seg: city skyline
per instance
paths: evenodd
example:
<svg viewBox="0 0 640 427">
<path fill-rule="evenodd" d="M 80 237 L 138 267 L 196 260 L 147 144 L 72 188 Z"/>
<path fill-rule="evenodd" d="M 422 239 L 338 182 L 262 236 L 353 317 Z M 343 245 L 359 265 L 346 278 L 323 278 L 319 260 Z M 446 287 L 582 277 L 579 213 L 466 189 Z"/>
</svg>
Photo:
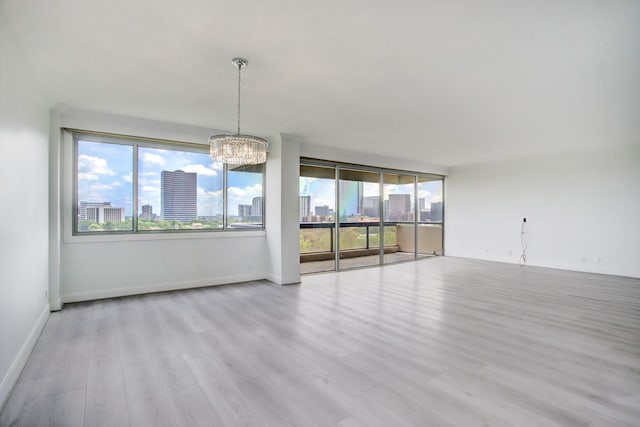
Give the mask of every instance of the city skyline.
<svg viewBox="0 0 640 427">
<path fill-rule="evenodd" d="M 138 147 L 138 214 L 142 215 L 142 205 L 150 205 L 156 210 L 161 207 L 161 172 L 180 170 L 197 174 L 197 216 L 218 216 L 223 214 L 222 164 L 211 161 L 209 154 L 142 147 Z M 126 217 L 132 217 L 133 201 L 133 147 L 129 145 L 105 143 L 80 140 L 78 144 L 78 200 L 97 203 L 109 202 L 118 207 L 124 207 Z M 252 204 L 254 197 L 262 197 L 262 174 L 230 171 L 228 175 L 227 197 L 231 216 L 238 213 L 233 211 L 239 204 Z M 161 216 L 162 211 L 153 213 Z"/>
<path fill-rule="evenodd" d="M 353 214 L 358 214 L 374 218 L 380 216 L 380 187 L 379 183 L 340 180 L 340 194 L 341 200 L 347 199 L 345 205 L 341 205 L 340 217 L 347 217 Z M 328 210 L 335 211 L 335 204 L 336 192 L 334 179 L 310 177 L 301 176 L 299 180 L 299 197 L 309 197 L 308 206 L 327 206 Z M 433 204 L 442 203 L 442 180 L 437 180 L 417 182 L 419 211 L 430 212 Z M 383 184 L 383 197 L 385 209 L 388 213 L 388 209 L 390 195 L 405 195 L 410 196 L 410 203 L 413 208 L 413 190 L 408 192 L 407 184 Z M 310 209 L 310 214 L 318 216 L 314 209 Z M 352 212 L 346 212 L 350 209 L 354 211 Z M 301 206 L 301 218 L 302 216 L 302 204 Z M 420 216 L 426 218 L 425 214 Z M 409 188 L 413 188 L 412 183 Z"/>
</svg>

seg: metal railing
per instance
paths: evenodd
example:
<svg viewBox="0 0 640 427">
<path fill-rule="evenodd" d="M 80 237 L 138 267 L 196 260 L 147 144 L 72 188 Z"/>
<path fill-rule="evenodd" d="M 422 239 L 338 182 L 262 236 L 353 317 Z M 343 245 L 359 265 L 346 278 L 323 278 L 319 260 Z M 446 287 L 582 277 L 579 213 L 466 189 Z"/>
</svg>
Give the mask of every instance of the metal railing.
<svg viewBox="0 0 640 427">
<path fill-rule="evenodd" d="M 339 224 L 340 229 L 357 228 L 365 228 L 365 233 L 364 245 L 356 247 L 347 247 L 341 248 L 342 250 L 357 249 L 371 249 L 372 234 L 377 234 L 378 238 L 377 242 L 379 242 L 380 222 L 343 222 Z M 320 229 L 327 230 L 329 234 L 329 249 L 308 250 L 306 251 L 301 248 L 301 253 L 305 254 L 329 252 L 335 252 L 335 230 L 336 224 L 332 222 L 309 222 L 305 223 L 300 223 L 300 229 Z M 384 222 L 383 225 L 385 232 L 387 227 L 396 227 L 404 224 L 414 226 L 414 222 Z M 428 222 L 421 222 L 417 225 L 441 225 L 441 222 L 427 223 Z M 385 240 L 385 247 L 397 246 L 395 238 L 391 244 Z M 341 236 L 341 246 L 346 246 L 343 241 Z M 379 247 L 379 244 L 374 244 L 374 248 Z"/>
</svg>

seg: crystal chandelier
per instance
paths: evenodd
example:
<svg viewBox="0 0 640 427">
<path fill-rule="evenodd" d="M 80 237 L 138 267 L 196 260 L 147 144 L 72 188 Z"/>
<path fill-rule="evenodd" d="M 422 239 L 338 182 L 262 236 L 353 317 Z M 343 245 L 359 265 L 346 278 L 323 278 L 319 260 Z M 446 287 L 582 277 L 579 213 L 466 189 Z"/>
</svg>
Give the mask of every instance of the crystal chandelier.
<svg viewBox="0 0 640 427">
<path fill-rule="evenodd" d="M 232 135 L 224 134 L 216 135 L 209 137 L 210 151 L 211 158 L 216 161 L 235 165 L 254 164 L 265 163 L 268 145 L 268 141 L 259 137 L 248 135 L 244 135 L 240 133 L 240 97 L 241 69 L 247 65 L 248 61 L 243 58 L 235 58 L 231 61 L 238 69 L 237 119 L 237 133 Z"/>
</svg>

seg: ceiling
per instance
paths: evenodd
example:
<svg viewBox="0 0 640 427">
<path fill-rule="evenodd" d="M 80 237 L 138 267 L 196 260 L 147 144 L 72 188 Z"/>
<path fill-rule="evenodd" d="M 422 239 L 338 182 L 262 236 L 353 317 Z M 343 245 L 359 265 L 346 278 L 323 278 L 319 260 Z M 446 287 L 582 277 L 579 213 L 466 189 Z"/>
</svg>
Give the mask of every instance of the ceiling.
<svg viewBox="0 0 640 427">
<path fill-rule="evenodd" d="M 640 0 L 487 0 L 483 1 L 273 0 L 135 0 L 88 1 L 84 0 L 0 0 L 0 8 L 52 104 L 65 103 L 73 107 L 234 131 L 236 74 L 230 58 L 244 55 L 250 64 L 243 72 L 242 131 L 269 137 L 280 132 L 298 137 L 304 142 L 450 166 L 618 144 L 640 143 Z"/>
</svg>

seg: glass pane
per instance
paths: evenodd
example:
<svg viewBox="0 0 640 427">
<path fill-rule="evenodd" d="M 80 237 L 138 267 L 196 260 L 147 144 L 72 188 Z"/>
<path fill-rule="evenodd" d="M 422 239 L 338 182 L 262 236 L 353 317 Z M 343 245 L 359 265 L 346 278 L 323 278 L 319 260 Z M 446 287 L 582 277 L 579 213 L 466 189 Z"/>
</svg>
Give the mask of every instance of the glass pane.
<svg viewBox="0 0 640 427">
<path fill-rule="evenodd" d="M 300 265 L 301 273 L 306 273 L 335 270 L 335 168 L 301 165 L 299 182 L 300 212 Z"/>
<path fill-rule="evenodd" d="M 256 165 L 229 166 L 227 177 L 227 212 L 228 218 L 227 226 L 231 229 L 262 228 L 263 224 L 264 201 L 263 192 L 263 178 L 264 164 Z"/>
<path fill-rule="evenodd" d="M 116 144 L 78 140 L 77 145 L 77 232 L 132 231 L 133 169 L 133 146 Z"/>
<path fill-rule="evenodd" d="M 139 147 L 138 152 L 138 230 L 207 229 L 223 227 L 223 196 L 222 192 L 223 174 L 223 167 L 221 163 L 211 162 L 210 154 L 176 150 Z"/>
<path fill-rule="evenodd" d="M 418 225 L 418 257 L 425 257 L 439 255 L 443 255 L 443 180 L 435 178 L 418 177 L 418 208 L 419 212 Z"/>
<path fill-rule="evenodd" d="M 340 257 L 339 270 L 380 264 L 380 240 L 379 236 L 380 228 L 380 173 L 347 169 L 340 169 L 339 196 L 340 200 L 339 209 L 340 237 L 339 247 Z"/>
<path fill-rule="evenodd" d="M 384 262 L 387 263 L 411 260 L 415 259 L 415 226 L 414 222 L 415 212 L 415 176 L 385 173 L 383 190 L 384 194 L 384 243 L 385 249 Z"/>
</svg>

